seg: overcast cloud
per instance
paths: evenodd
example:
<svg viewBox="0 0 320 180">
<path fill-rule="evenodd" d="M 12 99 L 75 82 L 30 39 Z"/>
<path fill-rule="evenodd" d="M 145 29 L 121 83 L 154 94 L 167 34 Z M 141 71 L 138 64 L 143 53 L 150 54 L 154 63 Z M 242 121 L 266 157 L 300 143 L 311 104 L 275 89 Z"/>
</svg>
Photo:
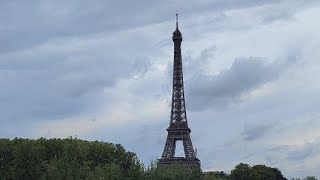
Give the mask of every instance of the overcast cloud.
<svg viewBox="0 0 320 180">
<path fill-rule="evenodd" d="M 286 177 L 303 177 L 309 175 L 320 177 L 320 152 L 319 148 L 320 130 L 319 112 L 320 102 L 320 50 L 320 25 L 318 21 L 320 17 L 320 4 L 315 0 L 306 1 L 294 0 L 254 0 L 162 1 L 101 1 L 26 1 L 2 0 L 0 7 L 0 138 L 26 137 L 31 138 L 76 136 L 84 139 L 105 141 L 123 144 L 126 148 L 137 153 L 146 164 L 161 156 L 169 123 L 172 75 L 173 45 L 171 38 L 175 25 L 175 12 L 179 12 L 179 26 L 183 36 L 182 48 L 187 112 L 193 143 L 197 149 L 204 170 L 222 170 L 228 172 L 240 162 L 278 167 Z"/>
</svg>

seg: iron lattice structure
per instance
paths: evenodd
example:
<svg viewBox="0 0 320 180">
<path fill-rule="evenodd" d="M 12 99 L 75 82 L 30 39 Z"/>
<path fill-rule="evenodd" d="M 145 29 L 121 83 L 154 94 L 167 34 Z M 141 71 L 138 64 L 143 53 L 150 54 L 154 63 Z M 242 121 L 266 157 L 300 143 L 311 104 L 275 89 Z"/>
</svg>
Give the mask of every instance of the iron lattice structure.
<svg viewBox="0 0 320 180">
<path fill-rule="evenodd" d="M 195 167 L 200 168 L 200 161 L 197 157 L 194 149 L 192 143 L 190 135 L 191 130 L 188 126 L 185 103 L 184 91 L 183 74 L 182 62 L 181 49 L 182 35 L 178 27 L 178 15 L 177 15 L 176 25 L 176 29 L 173 33 L 174 51 L 173 81 L 172 100 L 170 121 L 170 125 L 167 129 L 168 133 L 161 159 L 159 159 L 159 165 L 162 166 L 166 165 L 170 166 L 173 164 L 180 164 L 185 165 L 189 167 Z M 182 141 L 184 150 L 185 157 L 175 157 L 176 143 L 178 141 Z"/>
</svg>

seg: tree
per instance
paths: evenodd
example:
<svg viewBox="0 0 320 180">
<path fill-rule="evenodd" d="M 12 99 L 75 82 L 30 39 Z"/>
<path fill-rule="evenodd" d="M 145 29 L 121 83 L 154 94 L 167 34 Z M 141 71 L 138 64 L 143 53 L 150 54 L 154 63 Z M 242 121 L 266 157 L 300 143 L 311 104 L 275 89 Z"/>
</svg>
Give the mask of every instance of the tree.
<svg viewBox="0 0 320 180">
<path fill-rule="evenodd" d="M 12 142 L 8 139 L 0 139 L 0 175 L 0 179 L 12 179 L 11 173 L 10 173 L 13 166 L 13 158 L 14 160 L 13 153 L 13 147 Z"/>
<path fill-rule="evenodd" d="M 251 168 L 251 172 L 256 179 L 263 180 L 276 180 L 276 173 L 274 173 L 272 169 L 269 167 L 264 166 L 266 165 L 256 165 Z"/>
<path fill-rule="evenodd" d="M 200 169 L 195 169 L 197 168 L 192 169 L 188 168 L 185 166 L 181 164 L 175 164 L 170 167 L 157 167 L 157 163 L 156 161 L 152 161 L 151 164 L 147 169 L 145 173 L 146 174 L 145 177 L 146 180 L 197 180 L 201 179 L 201 174 Z"/>
<path fill-rule="evenodd" d="M 255 178 L 251 171 L 251 167 L 247 164 L 241 163 L 237 165 L 236 164 L 235 169 L 232 170 L 230 175 L 230 179 L 233 180 L 254 180 L 258 178 L 256 176 Z"/>
<path fill-rule="evenodd" d="M 126 151 L 122 145 L 96 141 L 86 141 L 71 137 L 64 139 L 49 139 L 41 138 L 36 140 L 16 138 L 11 140 L 9 139 L 0 139 L 0 180 L 19 179 L 29 180 L 34 179 L 48 180 L 63 179 L 67 180 L 76 179 L 93 179 L 136 180 L 144 179 L 148 180 L 224 180 L 228 179 L 235 180 L 286 180 L 279 169 L 268 167 L 264 165 L 255 165 L 252 167 L 247 164 L 241 163 L 235 166 L 230 175 L 220 171 L 202 173 L 199 169 L 191 169 L 181 164 L 176 164 L 169 168 L 157 167 L 157 162 L 155 161 L 147 168 L 140 162 L 135 153 Z M 315 176 L 308 176 L 302 180 L 316 180 Z"/>
<path fill-rule="evenodd" d="M 247 164 L 246 164 L 241 163 L 237 165 L 234 170 L 231 171 L 230 178 L 232 180 L 286 180 L 286 178 L 284 178 L 281 172 L 281 171 L 276 168 L 266 167 L 268 166 L 262 165 L 256 165 L 252 167 L 251 167 Z"/>
<path fill-rule="evenodd" d="M 318 180 L 314 177 L 316 176 L 308 176 L 303 179 L 304 180 Z"/>
<path fill-rule="evenodd" d="M 112 177 L 112 179 L 124 179 L 128 180 L 139 179 L 144 179 L 144 168 L 134 153 L 126 151 L 121 145 L 95 141 L 91 142 L 70 137 L 65 139 L 49 139 L 41 138 L 37 140 L 23 139 L 16 138 L 12 140 L 6 139 L 0 139 L 0 179 L 23 179 L 27 180 L 32 179 L 87 179 L 90 177 Z"/>
<path fill-rule="evenodd" d="M 202 178 L 202 180 L 226 180 L 228 179 L 228 175 L 222 171 L 209 171 L 211 172 L 206 172 Z"/>
<path fill-rule="evenodd" d="M 123 173 L 120 166 L 114 163 L 109 163 L 111 164 L 104 164 L 106 165 L 96 167 L 94 171 L 90 172 L 89 177 L 88 175 L 88 180 L 106 179 L 115 180 L 125 180 Z"/>
<path fill-rule="evenodd" d="M 281 171 L 279 169 L 275 168 L 271 168 L 273 172 L 274 172 L 276 176 L 276 180 L 287 180 L 283 175 Z"/>
</svg>

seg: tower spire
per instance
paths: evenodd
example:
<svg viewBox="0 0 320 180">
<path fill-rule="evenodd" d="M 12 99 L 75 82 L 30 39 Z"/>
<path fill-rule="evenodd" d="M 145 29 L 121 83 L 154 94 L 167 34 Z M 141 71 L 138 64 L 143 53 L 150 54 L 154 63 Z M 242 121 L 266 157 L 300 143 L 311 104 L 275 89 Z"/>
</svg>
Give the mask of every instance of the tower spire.
<svg viewBox="0 0 320 180">
<path fill-rule="evenodd" d="M 176 29 L 178 29 L 178 11 L 176 14 Z"/>
</svg>

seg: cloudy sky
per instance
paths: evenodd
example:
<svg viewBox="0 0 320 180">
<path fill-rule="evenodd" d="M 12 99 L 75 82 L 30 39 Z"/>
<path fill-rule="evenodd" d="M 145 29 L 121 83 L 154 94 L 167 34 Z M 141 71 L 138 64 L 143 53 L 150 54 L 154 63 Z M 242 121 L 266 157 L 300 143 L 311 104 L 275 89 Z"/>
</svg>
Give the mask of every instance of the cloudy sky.
<svg viewBox="0 0 320 180">
<path fill-rule="evenodd" d="M 315 0 L 253 0 L 153 1 L 112 1 L 58 0 L 28 1 L 0 0 L 0 137 L 7 138 L 22 137 L 27 138 L 76 136 L 82 139 L 97 140 L 123 144 L 128 150 L 136 152 L 146 164 L 161 156 L 169 123 L 171 91 L 173 50 L 172 33 L 175 28 L 175 12 L 179 11 L 179 26 L 183 36 L 182 48 L 188 121 L 192 131 L 191 136 L 204 170 L 222 170 L 228 172 L 240 162 L 278 167 L 286 177 L 303 177 L 309 175 L 320 176 L 320 94 L 320 34 L 320 3 Z"/>
</svg>

